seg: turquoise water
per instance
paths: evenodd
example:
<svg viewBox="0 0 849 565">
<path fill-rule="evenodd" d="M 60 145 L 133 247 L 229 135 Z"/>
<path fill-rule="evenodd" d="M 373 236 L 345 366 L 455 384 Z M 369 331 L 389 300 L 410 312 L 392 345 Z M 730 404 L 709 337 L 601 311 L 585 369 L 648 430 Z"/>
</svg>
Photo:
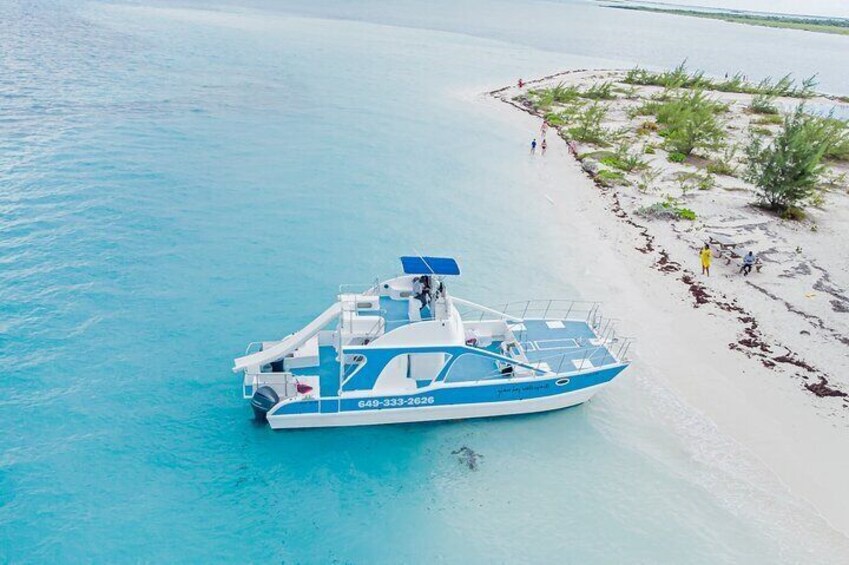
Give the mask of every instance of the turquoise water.
<svg viewBox="0 0 849 565">
<path fill-rule="evenodd" d="M 632 372 L 586 407 L 524 418 L 429 425 L 275 433 L 254 423 L 229 366 L 247 342 L 290 332 L 326 306 L 341 283 L 370 282 L 376 275 L 396 272 L 396 256 L 415 250 L 458 255 L 467 271 L 457 292 L 485 302 L 574 294 L 567 281 L 580 273 L 547 202 L 527 198 L 526 134 L 497 119 L 476 94 L 515 80 L 571 67 L 674 64 L 684 57 L 717 73 L 740 68 L 752 75 L 819 72 L 824 89 L 849 91 L 844 38 L 798 34 L 750 28 L 679 19 L 674 34 L 649 15 L 604 12 L 588 3 L 450 3 L 348 4 L 233 2 L 207 12 L 196 4 L 11 1 L 0 4 L 0 331 L 0 562 L 423 562 L 837 562 L 845 548 L 808 509 L 788 498 L 766 473 L 736 456 L 735 447 L 650 379 Z M 469 471 L 451 452 L 465 445 L 484 455 L 479 471 Z M 774 45 L 762 55 L 751 46 Z"/>
</svg>

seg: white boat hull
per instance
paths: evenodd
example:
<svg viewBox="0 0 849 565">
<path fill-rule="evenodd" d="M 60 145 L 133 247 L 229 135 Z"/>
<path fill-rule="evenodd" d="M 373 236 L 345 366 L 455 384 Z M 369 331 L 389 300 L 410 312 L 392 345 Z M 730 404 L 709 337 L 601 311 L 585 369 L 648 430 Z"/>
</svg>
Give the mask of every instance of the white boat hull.
<svg viewBox="0 0 849 565">
<path fill-rule="evenodd" d="M 556 410 L 575 406 L 586 402 L 609 382 L 605 382 L 570 392 L 542 397 L 498 402 L 489 402 L 447 405 L 441 406 L 424 406 L 413 408 L 390 408 L 296 415 L 268 415 L 268 423 L 274 429 L 289 429 L 376 425 L 479 418 L 527 414 Z"/>
</svg>

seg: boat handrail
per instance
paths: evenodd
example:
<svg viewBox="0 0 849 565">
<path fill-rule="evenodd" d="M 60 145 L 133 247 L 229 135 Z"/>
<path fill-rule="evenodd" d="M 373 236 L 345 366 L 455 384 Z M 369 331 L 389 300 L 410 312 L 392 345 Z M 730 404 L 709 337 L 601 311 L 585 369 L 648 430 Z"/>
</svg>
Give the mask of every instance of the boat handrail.
<svg viewBox="0 0 849 565">
<path fill-rule="evenodd" d="M 344 283 L 339 285 L 339 294 L 355 294 L 378 295 L 379 293 L 380 282 L 377 279 L 370 283 Z"/>
<path fill-rule="evenodd" d="M 454 301 L 480 312 L 478 322 L 487 319 L 486 314 L 494 315 L 499 319 L 506 319 L 518 322 L 528 319 L 545 319 L 580 320 L 597 325 L 600 321 L 600 302 L 568 299 L 535 299 L 516 301 L 500 304 L 494 307 L 487 307 L 454 297 Z M 469 316 L 463 319 L 471 319 Z"/>
</svg>

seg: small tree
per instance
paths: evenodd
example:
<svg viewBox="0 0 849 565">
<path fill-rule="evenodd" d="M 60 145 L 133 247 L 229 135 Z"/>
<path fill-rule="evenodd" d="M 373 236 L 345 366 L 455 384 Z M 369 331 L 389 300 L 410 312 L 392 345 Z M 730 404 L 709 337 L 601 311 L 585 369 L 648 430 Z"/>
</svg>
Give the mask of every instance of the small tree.
<svg viewBox="0 0 849 565">
<path fill-rule="evenodd" d="M 573 122 L 575 125 L 567 130 L 572 139 L 583 142 L 592 143 L 603 146 L 609 145 L 611 134 L 602 124 L 607 114 L 607 108 L 600 103 L 596 102 L 577 114 Z"/>
<path fill-rule="evenodd" d="M 719 147 L 726 134 L 722 125 L 715 115 L 727 109 L 724 105 L 712 99 L 699 89 L 679 96 L 672 100 L 661 105 L 657 111 L 657 122 L 664 126 L 663 134 L 666 139 L 665 146 L 671 152 L 689 156 L 695 149 L 711 150 Z"/>
<path fill-rule="evenodd" d="M 784 212 L 812 196 L 824 168 L 822 161 L 824 155 L 833 143 L 834 130 L 822 119 L 805 113 L 803 104 L 800 104 L 793 113 L 785 117 L 783 128 L 770 144 L 766 145 L 763 137 L 753 135 L 746 150 L 748 161 L 745 179 L 755 185 L 758 190 L 760 199 L 768 208 Z"/>
</svg>

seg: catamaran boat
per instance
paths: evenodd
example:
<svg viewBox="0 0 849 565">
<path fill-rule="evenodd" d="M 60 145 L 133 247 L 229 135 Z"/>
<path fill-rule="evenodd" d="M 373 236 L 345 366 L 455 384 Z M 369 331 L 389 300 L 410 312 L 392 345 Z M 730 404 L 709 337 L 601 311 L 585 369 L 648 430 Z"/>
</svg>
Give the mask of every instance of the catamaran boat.
<svg viewBox="0 0 849 565">
<path fill-rule="evenodd" d="M 356 292 L 341 289 L 336 302 L 302 329 L 279 340 L 250 343 L 244 356 L 235 359 L 234 372 L 243 372 L 243 397 L 250 400 L 255 415 L 275 429 L 367 425 L 487 417 L 548 411 L 578 405 L 588 400 L 626 368 L 629 340 L 616 335 L 613 322 L 601 316 L 598 303 L 550 300 L 517 302 L 493 309 L 449 294 L 446 283 L 461 272 L 454 258 L 413 256 L 401 258 L 403 274 Z"/>
</svg>

